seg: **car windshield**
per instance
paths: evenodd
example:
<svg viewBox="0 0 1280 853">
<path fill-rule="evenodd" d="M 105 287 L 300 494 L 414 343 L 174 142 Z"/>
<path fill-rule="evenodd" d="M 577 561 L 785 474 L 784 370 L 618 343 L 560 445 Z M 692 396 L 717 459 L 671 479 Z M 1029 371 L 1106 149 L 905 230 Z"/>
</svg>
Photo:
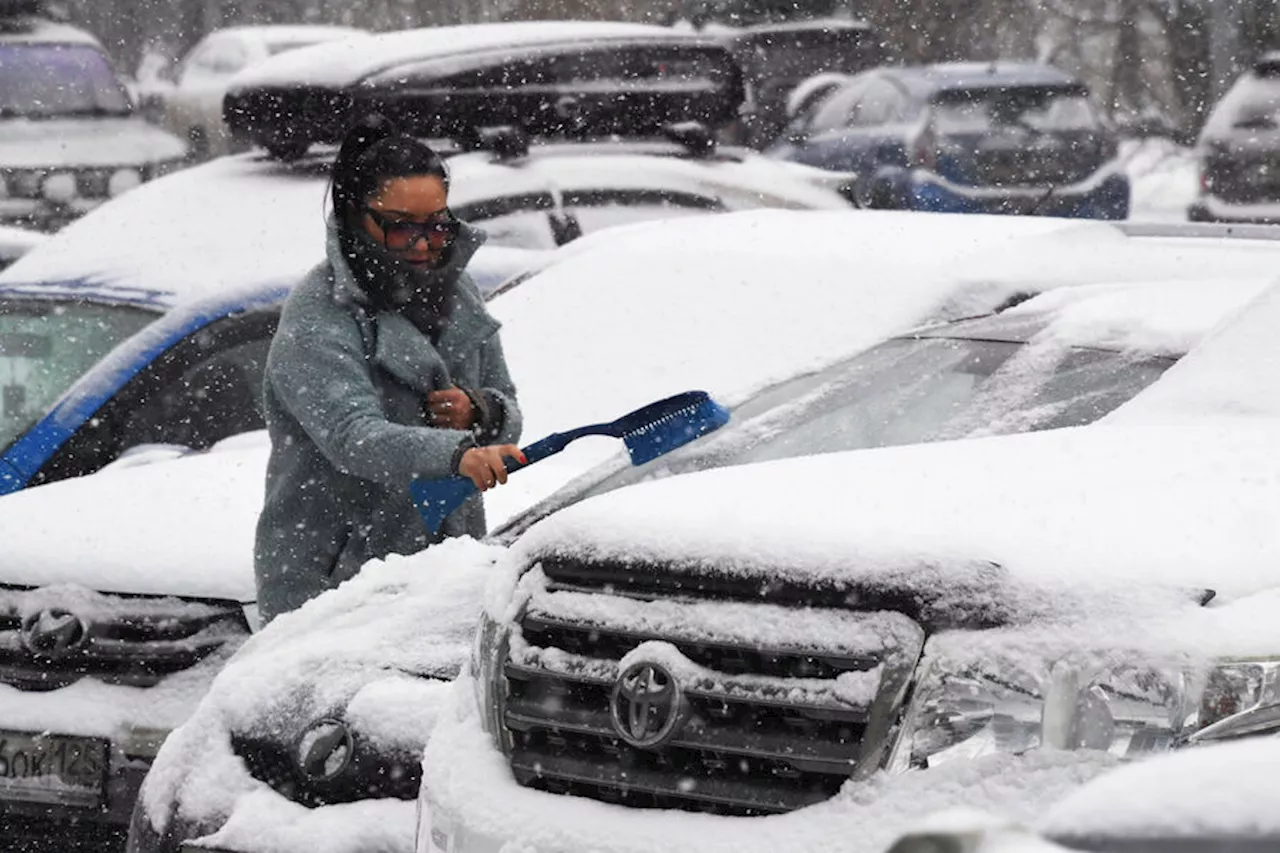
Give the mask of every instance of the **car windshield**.
<svg viewBox="0 0 1280 853">
<path fill-rule="evenodd" d="M 153 320 L 156 314 L 142 309 L 86 303 L 33 299 L 0 298 L 0 448 L 5 448 L 32 426 L 67 389 L 110 350 Z"/>
<path fill-rule="evenodd" d="M 946 91 L 934 98 L 934 119 L 937 132 L 941 134 L 980 134 L 1003 128 L 1017 127 L 1040 132 L 1085 131 L 1098 129 L 1099 122 L 1086 94 L 1074 88 L 1021 87 L 1008 89 L 971 89 Z"/>
<path fill-rule="evenodd" d="M 104 55 L 92 45 L 31 43 L 0 44 L 0 117 L 46 118 L 89 115 L 126 115 L 131 110 L 128 96 Z"/>
<path fill-rule="evenodd" d="M 498 535 L 508 537 L 561 506 L 643 480 L 704 469 L 824 453 L 1083 425 L 1103 417 L 1152 383 L 1172 364 L 1172 359 L 1037 343 L 1027 344 L 963 338 L 924 337 L 916 339 L 894 339 L 819 373 L 799 377 L 762 392 L 733 409 L 733 426 L 701 439 L 646 466 L 613 469 L 585 490 L 562 492 L 512 522 Z"/>
</svg>

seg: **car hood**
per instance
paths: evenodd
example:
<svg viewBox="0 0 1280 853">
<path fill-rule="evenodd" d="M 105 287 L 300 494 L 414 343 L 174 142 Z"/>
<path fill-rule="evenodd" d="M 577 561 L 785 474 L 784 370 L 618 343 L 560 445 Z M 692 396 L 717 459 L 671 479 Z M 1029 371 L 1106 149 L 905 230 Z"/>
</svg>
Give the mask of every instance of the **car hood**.
<svg viewBox="0 0 1280 853">
<path fill-rule="evenodd" d="M 247 602 L 255 601 L 252 555 L 254 532 L 261 505 L 268 447 L 263 433 L 256 433 L 226 442 L 207 453 L 170 459 L 182 451 L 157 449 L 132 454 L 96 474 L 43 485 L 0 498 L 0 583 L 24 586 L 44 586 L 62 583 L 84 583 L 87 576 L 99 592 L 209 598 Z"/>
<path fill-rule="evenodd" d="M 139 117 L 0 121 L 0 166 L 7 168 L 57 168 L 139 166 L 182 158 L 186 152 L 186 145 L 175 136 L 149 124 Z M 58 140 L 52 146 L 48 140 Z"/>
<path fill-rule="evenodd" d="M 1001 604 L 1021 598 L 1050 604 L 1056 595 L 1097 589 L 1109 597 L 1117 590 L 1211 589 L 1227 599 L 1274 587 L 1280 547 L 1280 461 L 1274 453 L 1275 424 L 1222 422 L 1170 427 L 1102 426 L 819 456 L 703 472 L 629 487 L 572 506 L 535 526 L 518 544 L 528 564 L 549 556 L 661 566 L 661 570 L 821 588 L 856 588 L 902 582 L 924 594 L 927 587 L 984 590 Z"/>
</svg>

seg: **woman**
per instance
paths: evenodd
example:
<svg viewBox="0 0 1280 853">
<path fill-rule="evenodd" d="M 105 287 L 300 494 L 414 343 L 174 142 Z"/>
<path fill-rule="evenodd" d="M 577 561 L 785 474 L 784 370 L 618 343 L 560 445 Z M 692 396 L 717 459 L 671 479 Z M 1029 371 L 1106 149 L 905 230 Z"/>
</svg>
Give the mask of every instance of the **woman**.
<svg viewBox="0 0 1280 853">
<path fill-rule="evenodd" d="M 367 559 L 417 552 L 446 536 L 483 536 L 486 526 L 479 494 L 449 517 L 440 536 L 432 538 L 412 504 L 407 487 L 414 478 L 469 477 L 481 492 L 507 480 L 504 457 L 524 459 L 515 445 L 522 421 L 498 336 L 499 325 L 488 313 L 465 268 L 485 235 L 455 218 L 448 208 L 448 176 L 441 158 L 425 144 L 395 131 L 384 119 L 371 116 L 347 134 L 332 168 L 332 215 L 328 224 L 327 261 L 313 270 L 289 296 L 268 355 L 265 386 L 266 419 L 271 442 L 264 508 L 258 522 L 255 558 L 259 611 L 265 622 L 353 576 Z"/>
</svg>

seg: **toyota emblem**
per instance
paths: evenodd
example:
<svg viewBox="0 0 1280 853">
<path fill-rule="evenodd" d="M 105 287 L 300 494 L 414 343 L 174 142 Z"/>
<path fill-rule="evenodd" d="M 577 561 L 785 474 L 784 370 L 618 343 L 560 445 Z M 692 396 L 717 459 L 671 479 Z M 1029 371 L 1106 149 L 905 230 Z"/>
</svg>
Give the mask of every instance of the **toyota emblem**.
<svg viewBox="0 0 1280 853">
<path fill-rule="evenodd" d="M 22 622 L 21 636 L 23 644 L 34 655 L 49 658 L 61 658 L 83 647 L 89 639 L 88 626 L 84 620 L 65 610 L 50 608 L 26 617 Z"/>
<path fill-rule="evenodd" d="M 613 688 L 610 705 L 613 728 L 620 738 L 630 745 L 646 749 L 655 749 L 664 745 L 677 734 L 684 715 L 684 698 L 682 689 L 673 674 L 661 664 L 639 661 L 623 670 Z"/>
</svg>

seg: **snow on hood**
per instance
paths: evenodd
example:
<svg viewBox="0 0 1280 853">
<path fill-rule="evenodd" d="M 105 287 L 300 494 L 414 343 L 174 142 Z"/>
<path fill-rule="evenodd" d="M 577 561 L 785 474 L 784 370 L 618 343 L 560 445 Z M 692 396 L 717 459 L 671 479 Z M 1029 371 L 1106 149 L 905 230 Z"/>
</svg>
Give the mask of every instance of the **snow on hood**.
<svg viewBox="0 0 1280 853">
<path fill-rule="evenodd" d="M 171 460 L 174 451 L 153 450 L 149 457 L 170 460 L 144 464 L 146 456 L 130 456 L 92 476 L 62 480 L 6 496 L 0 503 L 5 533 L 0 555 L 0 575 L 5 583 L 27 586 L 92 582 L 99 591 L 209 598 L 248 602 L 255 599 L 252 569 L 253 537 L 262 503 L 268 450 L 265 433 L 256 433 L 258 446 L 230 446 Z"/>
<path fill-rule="evenodd" d="M 1049 810 L 1037 827 L 1045 834 L 1060 838 L 1155 839 L 1196 838 L 1203 841 L 1280 835 L 1280 812 L 1276 811 L 1275 775 L 1280 763 L 1280 739 L 1257 737 L 1238 742 L 1191 749 L 1124 766 L 1100 777 L 1068 795 Z"/>
<path fill-rule="evenodd" d="M 1109 416 L 1108 422 L 1120 424 L 1153 424 L 1194 421 L 1206 418 L 1240 416 L 1270 419 L 1280 415 L 1280 353 L 1275 345 L 1276 330 L 1280 325 L 1280 285 L 1266 291 L 1229 321 L 1225 322 L 1192 353 L 1172 368 L 1144 393 Z"/>
<path fill-rule="evenodd" d="M 410 755 L 418 754 L 434 726 L 452 679 L 467 658 L 485 584 L 504 550 L 459 538 L 412 557 L 370 562 L 354 580 L 273 621 L 249 641 L 219 675 L 192 718 L 166 741 L 149 775 L 142 795 L 152 821 L 162 828 L 170 820 L 169 805 L 181 802 L 183 819 L 202 825 L 225 825 L 218 839 L 227 847 L 261 851 L 367 849 L 408 849 L 412 830 L 412 804 L 378 801 L 305 810 L 251 777 L 230 746 L 232 734 L 291 746 L 312 722 L 326 718 L 342 718 L 362 741 Z M 357 839 L 366 843 L 345 848 L 313 833 L 331 831 L 350 845 Z M 255 842 L 241 847 L 240 837 Z"/>
<path fill-rule="evenodd" d="M 565 39 L 587 41 L 649 33 L 671 35 L 665 28 L 626 23 L 540 21 L 424 28 L 331 42 L 280 54 L 239 73 L 228 84 L 229 93 L 264 86 L 290 86 L 305 85 L 339 87 L 352 85 L 370 74 L 399 65 L 463 53 L 535 44 Z"/>
<path fill-rule="evenodd" d="M 158 128 L 137 117 L 116 118 L 25 120 L 0 120 L 0 165 L 7 169 L 46 168 L 85 168 L 131 166 L 135 167 L 177 160 L 186 154 L 186 145 L 174 135 Z"/>
<path fill-rule="evenodd" d="M 530 561 L 545 553 L 566 552 L 604 559 L 662 561 L 674 571 L 713 571 L 801 582 L 912 583 L 944 587 L 963 581 L 992 594 L 991 606 L 1002 611 L 1028 595 L 1032 604 L 1080 589 L 1211 588 L 1227 599 L 1276 586 L 1280 533 L 1273 520 L 1280 509 L 1280 464 L 1274 451 L 1276 429 L 1271 424 L 1191 427 L 1091 427 L 828 455 L 716 470 L 645 483 L 587 500 L 539 523 L 517 545 Z"/>
</svg>

